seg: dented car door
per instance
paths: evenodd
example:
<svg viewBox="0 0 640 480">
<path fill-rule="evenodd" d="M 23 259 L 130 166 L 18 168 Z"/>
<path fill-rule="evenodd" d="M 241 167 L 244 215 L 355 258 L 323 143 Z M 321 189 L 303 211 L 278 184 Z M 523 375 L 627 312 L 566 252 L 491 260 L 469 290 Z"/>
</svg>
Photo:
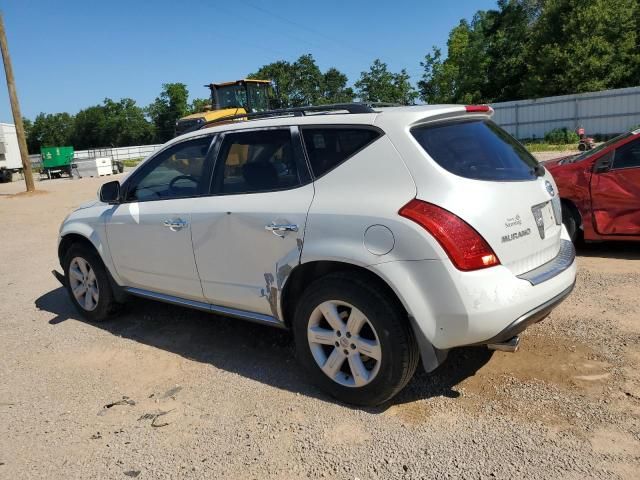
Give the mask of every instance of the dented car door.
<svg viewBox="0 0 640 480">
<path fill-rule="evenodd" d="M 268 315 L 278 319 L 277 302 L 279 291 L 291 269 L 299 263 L 307 215 L 315 191 L 304 158 L 296 127 L 285 128 L 232 131 L 223 135 L 216 147 L 218 151 L 210 196 L 199 200 L 192 213 L 192 237 L 195 257 L 205 299 L 213 305 Z"/>
</svg>

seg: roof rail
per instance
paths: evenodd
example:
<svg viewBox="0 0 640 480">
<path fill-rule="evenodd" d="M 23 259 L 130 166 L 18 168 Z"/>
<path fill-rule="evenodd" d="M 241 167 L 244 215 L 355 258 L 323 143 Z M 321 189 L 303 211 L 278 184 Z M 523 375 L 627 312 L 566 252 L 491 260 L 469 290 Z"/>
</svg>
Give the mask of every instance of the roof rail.
<svg viewBox="0 0 640 480">
<path fill-rule="evenodd" d="M 227 122 L 240 119 L 247 120 L 251 120 L 292 116 L 304 116 L 308 113 L 319 113 L 335 111 L 346 111 L 350 114 L 365 113 L 376 113 L 370 105 L 362 103 L 340 103 L 336 104 L 319 105 L 278 109 L 259 112 L 230 115 L 218 118 L 207 122 L 201 125 L 198 129 L 206 128 L 214 124 Z"/>
</svg>

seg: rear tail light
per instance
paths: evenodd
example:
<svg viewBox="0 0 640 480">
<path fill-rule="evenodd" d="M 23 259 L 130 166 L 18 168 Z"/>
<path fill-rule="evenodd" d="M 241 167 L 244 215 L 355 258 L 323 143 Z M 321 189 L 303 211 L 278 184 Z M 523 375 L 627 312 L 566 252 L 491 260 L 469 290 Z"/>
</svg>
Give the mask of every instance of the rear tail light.
<svg viewBox="0 0 640 480">
<path fill-rule="evenodd" d="M 486 105 L 466 105 L 465 108 L 466 112 L 471 113 L 481 113 L 492 112 L 493 110 L 490 106 Z"/>
<path fill-rule="evenodd" d="M 450 212 L 432 204 L 414 199 L 400 209 L 399 214 L 415 222 L 424 228 L 438 241 L 458 270 L 468 271 L 481 269 L 501 264 L 492 249 L 480 234 L 463 220 Z"/>
</svg>

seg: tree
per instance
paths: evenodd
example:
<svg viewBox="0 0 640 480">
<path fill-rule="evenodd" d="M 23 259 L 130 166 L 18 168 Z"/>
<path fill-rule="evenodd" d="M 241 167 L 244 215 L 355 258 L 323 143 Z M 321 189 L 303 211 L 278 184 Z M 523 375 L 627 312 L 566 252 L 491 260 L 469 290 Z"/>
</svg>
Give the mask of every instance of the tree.
<svg viewBox="0 0 640 480">
<path fill-rule="evenodd" d="M 106 121 L 104 108 L 99 105 L 89 107 L 78 112 L 75 119 L 72 140 L 73 145 L 76 150 L 81 150 L 106 146 L 112 143 L 107 139 L 104 133 L 105 125 Z"/>
<path fill-rule="evenodd" d="M 533 96 L 568 94 L 637 85 L 640 81 L 640 54 L 638 32 L 638 17 L 640 13 L 640 4 L 635 0 L 547 0 L 544 4 L 540 17 L 533 27 L 528 53 L 528 61 L 532 65 L 526 83 L 527 92 Z"/>
<path fill-rule="evenodd" d="M 204 112 L 212 107 L 211 103 L 211 98 L 196 98 L 192 100 L 189 106 L 189 113 L 191 114 Z"/>
<path fill-rule="evenodd" d="M 128 146 L 146 144 L 152 140 L 153 134 L 153 126 L 149 123 L 145 117 L 144 110 L 136 105 L 134 99 L 126 98 L 121 99 L 117 102 L 107 98 L 103 103 L 103 107 L 105 114 L 105 121 L 103 133 L 106 145 L 121 146 Z"/>
<path fill-rule="evenodd" d="M 284 108 L 292 106 L 291 99 L 293 88 L 293 83 L 295 74 L 292 64 L 286 61 L 281 60 L 263 66 L 257 71 L 248 75 L 248 78 L 256 79 L 271 80 L 273 88 L 272 96 L 270 102 L 272 108 Z"/>
<path fill-rule="evenodd" d="M 74 117 L 66 113 L 46 114 L 42 113 L 38 114 L 33 124 L 29 129 L 28 146 L 29 151 L 33 153 L 39 153 L 40 147 L 55 146 L 66 146 L 71 144 L 74 122 Z"/>
<path fill-rule="evenodd" d="M 342 103 L 348 103 L 353 101 L 354 97 L 354 93 L 353 88 L 347 87 L 348 77 L 335 68 L 330 68 L 323 74 L 322 83 L 322 89 L 319 101 L 320 104 Z"/>
<path fill-rule="evenodd" d="M 361 72 L 360 78 L 354 85 L 356 89 L 357 96 L 364 102 L 378 102 L 399 103 L 404 105 L 413 104 L 418 95 L 409 81 L 409 76 L 404 68 L 398 73 L 389 72 L 386 63 L 376 59 L 367 72 Z"/>
<path fill-rule="evenodd" d="M 270 99 L 271 108 L 279 108 L 346 102 L 352 101 L 354 95 L 352 89 L 346 86 L 348 77 L 333 67 L 322 73 L 311 54 L 301 55 L 293 64 L 283 60 L 264 65 L 254 73 L 249 74 L 247 78 L 271 80 L 273 87 L 273 95 Z"/>
<path fill-rule="evenodd" d="M 530 36 L 531 27 L 539 16 L 542 8 L 539 0 L 526 0 L 522 1 L 500 0 L 498 4 L 500 10 L 487 12 L 487 23 L 483 37 L 487 38 L 486 53 L 488 58 L 487 73 L 487 80 L 483 96 L 494 101 L 503 101 L 526 98 L 528 92 L 524 92 L 523 79 L 527 78 L 529 64 L 526 57 Z"/>
<path fill-rule="evenodd" d="M 435 46 L 421 64 L 424 70 L 419 86 L 421 98 L 428 103 L 480 103 L 583 92 L 638 85 L 640 78 L 640 5 L 637 0 L 498 0 L 498 10 L 477 11 L 470 23 L 463 19 L 449 34 L 446 59 Z"/>
<path fill-rule="evenodd" d="M 322 95 L 323 81 L 323 76 L 311 54 L 301 55 L 292 66 L 292 72 L 293 76 L 292 87 L 290 94 L 290 102 L 291 106 L 317 105 Z"/>
<path fill-rule="evenodd" d="M 108 146 L 115 147 L 148 144 L 153 138 L 153 126 L 145 117 L 144 110 L 136 105 L 134 100 L 127 98 L 116 101 L 106 98 L 101 105 L 92 106 L 82 110 L 76 115 L 73 134 L 73 145 L 77 150 Z"/>
<path fill-rule="evenodd" d="M 155 141 L 159 143 L 163 143 L 172 138 L 175 133 L 175 125 L 178 119 L 189 113 L 188 96 L 188 91 L 186 85 L 181 83 L 169 83 L 163 85 L 163 89 L 160 95 L 147 108 L 147 112 L 155 128 Z"/>
</svg>

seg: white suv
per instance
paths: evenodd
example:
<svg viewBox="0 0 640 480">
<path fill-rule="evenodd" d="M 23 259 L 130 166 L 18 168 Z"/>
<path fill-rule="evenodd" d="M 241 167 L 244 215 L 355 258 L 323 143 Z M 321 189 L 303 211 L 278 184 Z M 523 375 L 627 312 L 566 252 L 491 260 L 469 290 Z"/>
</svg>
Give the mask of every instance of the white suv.
<svg viewBox="0 0 640 480">
<path fill-rule="evenodd" d="M 123 181 L 103 184 L 99 198 L 70 214 L 61 225 L 58 253 L 65 276 L 58 274 L 79 311 L 90 320 L 103 320 L 130 294 L 293 330 L 299 359 L 313 380 L 338 400 L 370 406 L 390 399 L 410 381 L 420 357 L 427 372 L 437 368 L 450 348 L 467 345 L 487 345 L 493 349 L 516 351 L 520 331 L 542 319 L 572 291 L 576 275 L 575 252 L 561 221 L 561 208 L 553 179 L 519 143 L 489 120 L 493 110 L 486 106 L 437 105 L 376 109 L 359 104 L 274 111 L 195 131 L 168 142 Z"/>
</svg>

